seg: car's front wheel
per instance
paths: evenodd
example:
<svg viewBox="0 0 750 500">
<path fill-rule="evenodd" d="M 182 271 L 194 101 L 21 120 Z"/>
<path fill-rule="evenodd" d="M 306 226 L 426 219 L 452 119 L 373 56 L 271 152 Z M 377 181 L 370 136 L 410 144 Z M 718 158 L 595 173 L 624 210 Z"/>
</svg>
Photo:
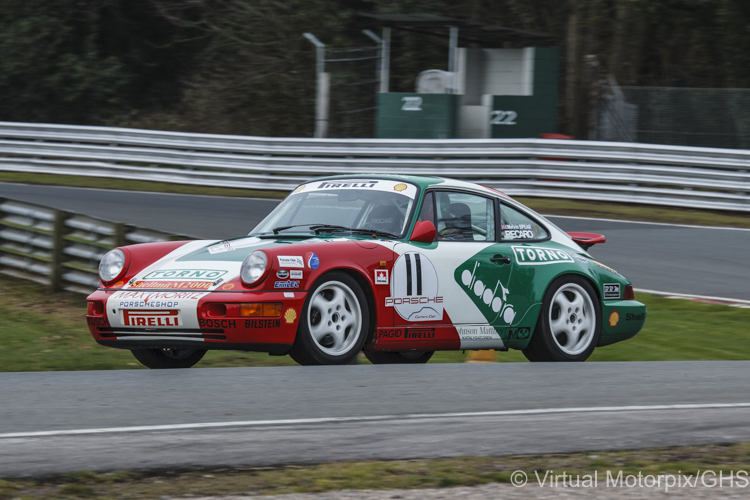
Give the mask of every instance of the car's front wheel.
<svg viewBox="0 0 750 500">
<path fill-rule="evenodd" d="M 290 353 L 291 358 L 303 365 L 349 364 L 362 349 L 370 327 L 370 317 L 366 299 L 361 287 L 354 278 L 343 272 L 332 272 L 327 274 L 314 284 L 305 301 L 296 338 Z"/>
<path fill-rule="evenodd" d="M 189 368 L 193 366 L 201 360 L 205 354 L 207 350 L 189 349 L 174 349 L 166 348 L 162 349 L 152 348 L 147 349 L 139 349 L 131 351 L 135 358 L 145 366 L 151 369 L 162 369 Z"/>
<path fill-rule="evenodd" d="M 384 352 L 370 351 L 363 351 L 366 357 L 372 364 L 414 364 L 427 363 L 434 353 L 434 351 L 415 351 Z"/>
<path fill-rule="evenodd" d="M 590 283 L 584 278 L 573 275 L 566 275 L 555 280 L 548 289 L 544 297 L 542 310 L 533 336 L 528 346 L 522 353 L 531 361 L 585 361 L 592 353 L 598 342 L 601 329 L 600 308 L 596 293 Z"/>
</svg>

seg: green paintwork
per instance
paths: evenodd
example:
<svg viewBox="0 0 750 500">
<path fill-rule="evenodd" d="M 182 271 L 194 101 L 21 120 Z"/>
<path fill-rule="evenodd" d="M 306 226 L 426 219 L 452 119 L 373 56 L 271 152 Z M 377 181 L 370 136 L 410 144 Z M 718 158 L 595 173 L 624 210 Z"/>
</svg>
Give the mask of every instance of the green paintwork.
<svg viewBox="0 0 750 500">
<path fill-rule="evenodd" d="M 598 346 L 604 346 L 632 338 L 636 333 L 642 329 L 646 319 L 647 313 L 645 305 L 634 300 L 608 300 L 602 302 L 602 327 L 600 340 Z M 612 318 L 613 314 L 617 314 L 617 318 Z M 616 322 L 615 326 L 611 325 Z"/>
<path fill-rule="evenodd" d="M 376 125 L 376 137 L 381 138 L 445 139 L 456 137 L 457 113 L 459 96 L 455 94 L 380 93 L 379 92 Z M 418 104 L 418 106 L 409 106 L 409 100 Z"/>
</svg>

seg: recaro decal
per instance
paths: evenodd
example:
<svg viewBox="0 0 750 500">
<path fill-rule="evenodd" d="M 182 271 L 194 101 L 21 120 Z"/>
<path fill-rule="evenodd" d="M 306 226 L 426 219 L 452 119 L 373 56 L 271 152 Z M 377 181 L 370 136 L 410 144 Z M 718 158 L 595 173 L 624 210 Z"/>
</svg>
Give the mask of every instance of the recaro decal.
<svg viewBox="0 0 750 500">
<path fill-rule="evenodd" d="M 534 246 L 512 246 L 516 259 L 517 265 L 544 265 L 568 262 L 574 262 L 572 257 L 566 252 L 558 249 L 546 247 Z"/>
<path fill-rule="evenodd" d="M 386 298 L 385 307 L 394 307 L 400 317 L 409 322 L 440 321 L 443 317 L 443 297 L 438 295 L 439 291 L 438 275 L 433 264 L 424 254 L 417 252 L 406 252 L 397 259 L 394 265 L 391 278 L 391 296 Z"/>
</svg>

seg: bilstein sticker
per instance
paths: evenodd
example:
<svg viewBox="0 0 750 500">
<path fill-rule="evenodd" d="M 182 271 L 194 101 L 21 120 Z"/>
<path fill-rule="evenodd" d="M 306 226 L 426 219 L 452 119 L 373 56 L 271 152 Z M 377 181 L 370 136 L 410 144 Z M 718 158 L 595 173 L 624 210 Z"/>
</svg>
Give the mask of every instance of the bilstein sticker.
<svg viewBox="0 0 750 500">
<path fill-rule="evenodd" d="M 516 259 L 518 265 L 543 265 L 567 262 L 574 262 L 568 253 L 558 249 L 535 246 L 512 246 Z"/>
</svg>

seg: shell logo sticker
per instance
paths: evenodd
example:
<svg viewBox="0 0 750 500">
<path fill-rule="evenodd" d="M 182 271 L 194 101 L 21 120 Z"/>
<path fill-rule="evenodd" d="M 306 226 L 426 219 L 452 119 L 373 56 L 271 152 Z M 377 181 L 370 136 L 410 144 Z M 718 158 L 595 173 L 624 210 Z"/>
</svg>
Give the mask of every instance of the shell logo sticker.
<svg viewBox="0 0 750 500">
<path fill-rule="evenodd" d="M 406 190 L 408 186 L 405 184 L 402 183 L 395 185 L 394 188 L 395 191 L 400 192 Z"/>
<path fill-rule="evenodd" d="M 287 310 L 284 315 L 284 320 L 285 318 L 286 323 L 290 324 L 294 322 L 296 320 L 297 316 L 296 311 L 293 309 L 287 309 Z"/>
<path fill-rule="evenodd" d="M 296 189 L 295 190 L 292 194 L 295 194 L 300 192 L 304 190 L 306 186 L 305 185 L 301 185 L 303 186 L 300 186 Z"/>
<path fill-rule="evenodd" d="M 609 319 L 609 323 L 610 327 L 615 327 L 619 323 L 620 317 L 618 312 L 616 311 L 615 311 L 610 314 Z"/>
<path fill-rule="evenodd" d="M 221 289 L 224 290 L 230 290 L 234 288 L 234 284 L 230 283 L 226 283 L 228 284 L 222 285 Z"/>
</svg>

